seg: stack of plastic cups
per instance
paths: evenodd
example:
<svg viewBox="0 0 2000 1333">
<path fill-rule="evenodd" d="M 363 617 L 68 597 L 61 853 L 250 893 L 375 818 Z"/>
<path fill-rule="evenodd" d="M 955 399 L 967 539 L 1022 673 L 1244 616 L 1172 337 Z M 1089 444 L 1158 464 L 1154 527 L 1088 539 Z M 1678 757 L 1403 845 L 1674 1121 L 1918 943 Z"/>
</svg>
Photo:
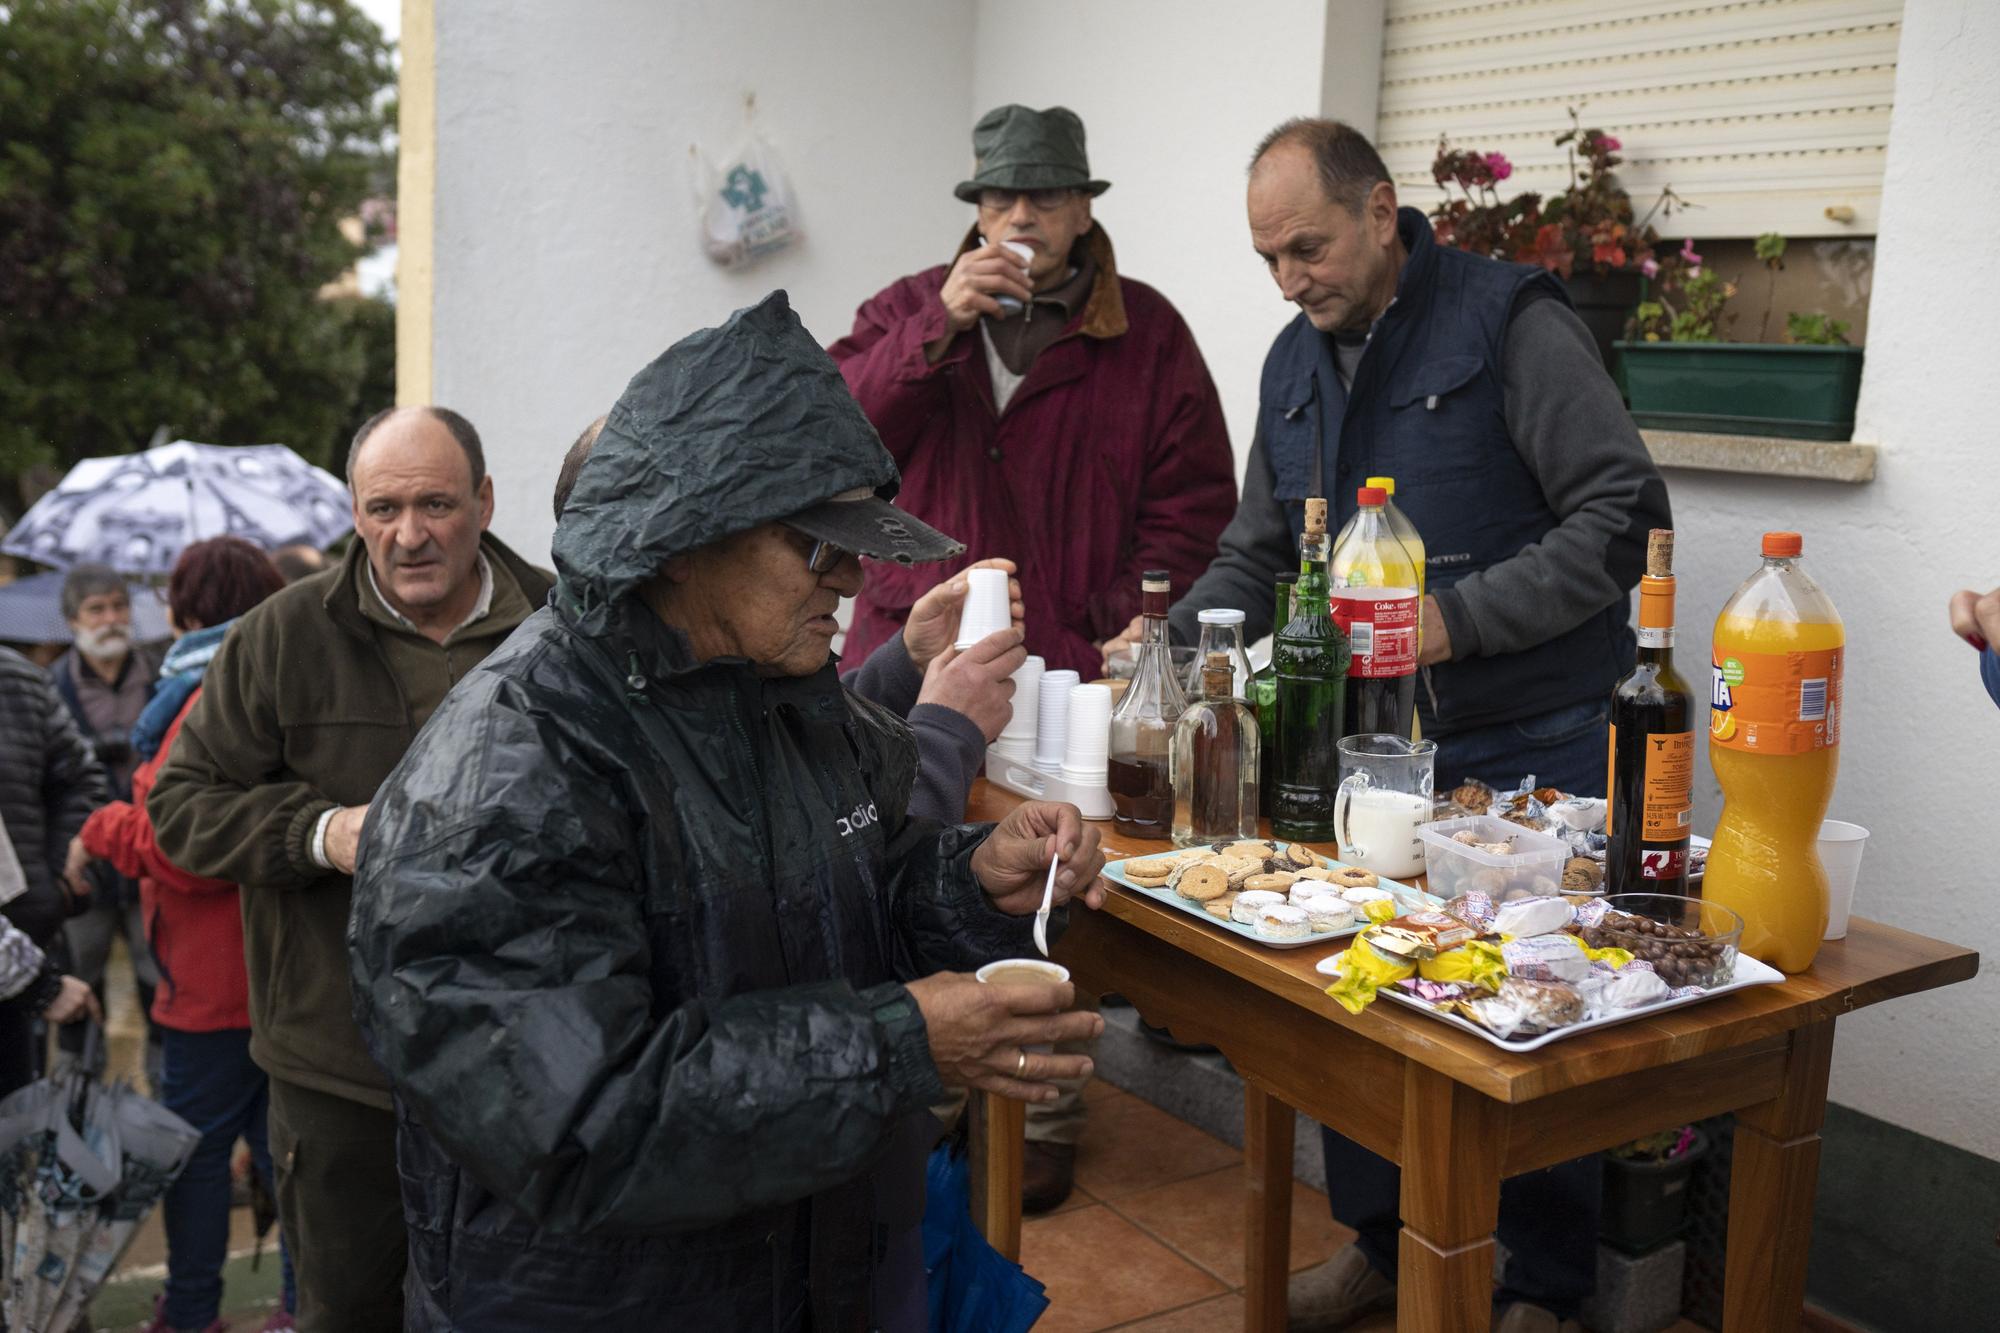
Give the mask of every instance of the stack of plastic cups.
<svg viewBox="0 0 2000 1333">
<path fill-rule="evenodd" d="M 1040 683 L 1045 669 L 1045 660 L 1038 656 L 1029 656 L 1011 677 L 1015 687 L 1011 717 L 994 744 L 995 750 L 1008 759 L 1025 764 L 1033 764 L 1038 725 Z"/>
<path fill-rule="evenodd" d="M 966 572 L 968 589 L 961 615 L 959 634 L 955 647 L 960 650 L 968 649 L 983 638 L 1010 627 L 1011 623 L 1008 574 L 1002 569 L 971 569 Z"/>
<path fill-rule="evenodd" d="M 1102 787 L 1106 785 L 1112 696 L 1108 685 L 1077 685 L 1069 692 L 1066 737 L 1060 776 L 1067 782 L 1083 786 Z"/>
<path fill-rule="evenodd" d="M 1068 724 L 1069 694 L 1078 687 L 1079 675 L 1075 670 L 1044 671 L 1040 678 L 1038 690 L 1037 725 L 1032 761 L 1036 766 L 1053 770 L 1063 762 Z"/>
</svg>

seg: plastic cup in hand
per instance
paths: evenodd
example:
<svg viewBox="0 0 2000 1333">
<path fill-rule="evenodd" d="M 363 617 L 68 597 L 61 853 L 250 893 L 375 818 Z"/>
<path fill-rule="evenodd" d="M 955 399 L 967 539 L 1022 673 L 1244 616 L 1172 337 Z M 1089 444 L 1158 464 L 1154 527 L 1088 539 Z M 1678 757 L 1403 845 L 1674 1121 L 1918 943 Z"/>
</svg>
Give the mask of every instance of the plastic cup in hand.
<svg viewBox="0 0 2000 1333">
<path fill-rule="evenodd" d="M 999 569 L 971 569 L 966 572 L 968 588 L 961 613 L 959 633 L 955 647 L 960 650 L 969 648 L 985 637 L 1010 627 L 1011 623 L 1008 573 Z"/>
<path fill-rule="evenodd" d="M 1819 856 L 1828 880 L 1829 902 L 1828 925 L 1823 940 L 1839 940 L 1847 935 L 1858 871 L 1869 832 L 1866 828 L 1846 821 L 1826 820 L 1821 825 L 1817 846 Z"/>
<path fill-rule="evenodd" d="M 1010 241 L 1002 243 L 1003 248 L 1017 255 L 1025 267 L 1032 264 L 1034 253 L 1033 248 L 1023 243 Z M 1009 315 L 1019 312 L 1023 307 L 1023 302 L 1018 298 L 1008 295 L 997 295 L 996 300 L 1005 315 Z"/>
<path fill-rule="evenodd" d="M 1033 763 L 1036 737 L 1040 681 L 1045 670 L 1045 659 L 1030 655 L 1011 677 L 1015 687 L 1012 711 L 1009 720 L 994 746 L 1005 757 L 1021 763 Z"/>
<path fill-rule="evenodd" d="M 1070 981 L 1070 972 L 1066 967 L 1043 959 L 1027 958 L 997 960 L 980 968 L 974 974 L 978 982 L 991 985 L 1050 984 Z M 1030 1054 L 1048 1054 L 1055 1048 L 1050 1044 L 1029 1044 L 1021 1048 Z"/>
<path fill-rule="evenodd" d="M 1040 679 L 1037 698 L 1037 726 L 1033 762 L 1039 766 L 1054 768 L 1062 763 L 1067 734 L 1069 695 L 1078 685 L 1079 675 L 1075 670 L 1044 671 Z"/>
<path fill-rule="evenodd" d="M 1065 744 L 1061 771 L 1065 780 L 1092 785 L 1102 785 L 1106 779 L 1108 760 L 1108 737 L 1112 708 L 1111 690 L 1105 684 L 1077 685 L 1069 693 Z"/>
</svg>

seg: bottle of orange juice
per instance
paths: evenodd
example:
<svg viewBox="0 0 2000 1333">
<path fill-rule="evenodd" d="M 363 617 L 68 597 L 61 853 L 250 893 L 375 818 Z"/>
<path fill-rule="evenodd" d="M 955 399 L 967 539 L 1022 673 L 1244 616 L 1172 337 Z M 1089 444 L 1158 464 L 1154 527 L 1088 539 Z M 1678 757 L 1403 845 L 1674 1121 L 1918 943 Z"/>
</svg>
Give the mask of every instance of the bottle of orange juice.
<svg viewBox="0 0 2000 1333">
<path fill-rule="evenodd" d="M 1763 567 L 1740 587 L 1721 611 L 1714 629 L 1709 756 L 1725 798 L 1701 896 L 1733 909 L 1746 920 L 1741 950 L 1788 974 L 1810 967 L 1828 923 L 1828 886 L 1817 852 L 1818 832 L 1836 781 L 1845 639 L 1842 623 L 1829 599 L 1798 564 L 1803 542 L 1798 533 L 1772 532 L 1762 538 Z"/>
</svg>

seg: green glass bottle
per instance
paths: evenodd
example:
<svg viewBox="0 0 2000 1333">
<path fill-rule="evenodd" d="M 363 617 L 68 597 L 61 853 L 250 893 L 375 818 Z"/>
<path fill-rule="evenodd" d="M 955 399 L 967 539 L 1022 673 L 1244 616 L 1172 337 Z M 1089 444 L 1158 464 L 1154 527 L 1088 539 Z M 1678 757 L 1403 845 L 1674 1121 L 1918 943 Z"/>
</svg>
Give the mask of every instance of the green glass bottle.
<svg viewBox="0 0 2000 1333">
<path fill-rule="evenodd" d="M 1326 500 L 1316 497 L 1307 499 L 1300 575 L 1294 588 L 1292 616 L 1274 640 L 1277 763 L 1268 803 L 1273 835 L 1291 841 L 1329 842 L 1334 839 L 1333 809 L 1338 776 L 1338 745 L 1344 716 L 1346 686 L 1351 657 L 1348 639 L 1332 619 L 1327 571 Z"/>
<path fill-rule="evenodd" d="M 1273 791 L 1276 753 L 1276 685 L 1275 644 L 1272 659 L 1252 677 L 1249 699 L 1258 719 L 1260 735 L 1260 789 L 1265 792 Z M 1293 590 L 1299 576 L 1292 571 L 1276 576 L 1276 602 L 1272 630 L 1274 636 L 1291 621 Z"/>
</svg>

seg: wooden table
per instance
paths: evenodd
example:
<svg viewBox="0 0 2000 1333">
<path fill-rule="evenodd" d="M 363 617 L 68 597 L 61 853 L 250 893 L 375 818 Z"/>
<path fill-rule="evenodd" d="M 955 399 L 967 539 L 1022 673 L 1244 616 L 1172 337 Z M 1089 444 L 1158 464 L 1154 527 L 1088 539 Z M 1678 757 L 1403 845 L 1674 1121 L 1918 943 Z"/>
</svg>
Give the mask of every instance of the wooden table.
<svg viewBox="0 0 2000 1333">
<path fill-rule="evenodd" d="M 1970 950 L 1855 917 L 1846 940 L 1827 943 L 1804 974 L 1516 1055 L 1417 1012 L 1379 1002 L 1352 1016 L 1327 996 L 1313 964 L 1349 943 L 1268 950 L 1114 885 L 1104 911 L 1075 910 L 1054 954 L 1084 991 L 1123 994 L 1149 1023 L 1169 1027 L 1179 1040 L 1217 1045 L 1242 1077 L 1245 1089 L 1246 1330 L 1284 1329 L 1295 1108 L 1402 1166 L 1398 1329 L 1456 1333 L 1488 1329 L 1500 1181 L 1724 1111 L 1737 1115 L 1729 1217 L 1724 1333 L 1770 1333 L 1799 1326 L 1835 1020 L 1857 1008 L 1971 978 L 1979 958 Z M 994 1099 L 974 1123 L 986 1163 L 975 1180 L 975 1209 L 992 1244 L 1018 1258 L 1021 1104 Z M 998 819 L 1019 799 L 982 781 L 973 791 L 969 819 Z M 1119 839 L 1102 826 L 1120 856 L 1159 852 L 1167 845 Z"/>
</svg>

